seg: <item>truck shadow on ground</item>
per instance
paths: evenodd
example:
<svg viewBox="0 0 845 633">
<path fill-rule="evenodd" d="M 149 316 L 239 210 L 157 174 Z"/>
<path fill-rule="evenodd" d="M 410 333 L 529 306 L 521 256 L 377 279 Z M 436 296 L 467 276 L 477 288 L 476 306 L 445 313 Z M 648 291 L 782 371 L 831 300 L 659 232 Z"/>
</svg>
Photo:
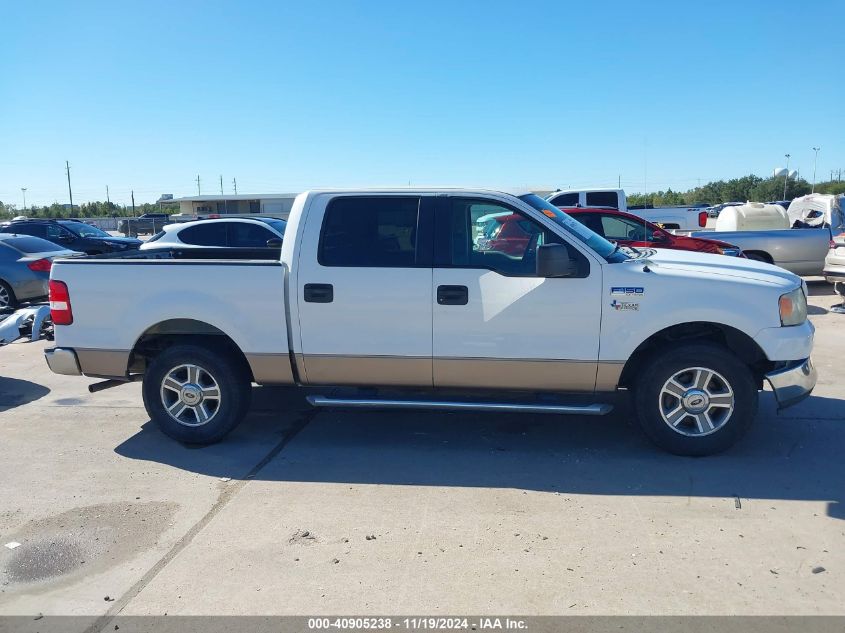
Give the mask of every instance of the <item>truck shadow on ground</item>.
<svg viewBox="0 0 845 633">
<path fill-rule="evenodd" d="M 828 502 L 827 515 L 845 520 L 845 462 L 842 458 L 845 430 L 841 400 L 814 396 L 780 416 L 776 414 L 771 393 L 763 393 L 759 416 L 747 437 L 725 454 L 704 458 L 684 458 L 667 454 L 652 446 L 624 410 L 604 417 L 420 412 L 324 410 L 314 413 L 290 394 L 280 396 L 280 409 L 256 409 L 230 437 L 216 445 L 192 450 L 167 438 L 150 422 L 114 450 L 130 459 L 147 460 L 210 476 L 240 478 L 262 458 L 243 448 L 245 437 L 265 436 L 278 443 L 293 428 L 306 424 L 279 453 L 253 476 L 268 481 L 511 488 L 562 493 L 800 500 Z"/>
<path fill-rule="evenodd" d="M 30 381 L 14 378 L 0 376 L 0 409 L 6 409 L 13 408 L 24 405 L 39 399 L 50 393 L 50 389 L 42 385 Z"/>
</svg>

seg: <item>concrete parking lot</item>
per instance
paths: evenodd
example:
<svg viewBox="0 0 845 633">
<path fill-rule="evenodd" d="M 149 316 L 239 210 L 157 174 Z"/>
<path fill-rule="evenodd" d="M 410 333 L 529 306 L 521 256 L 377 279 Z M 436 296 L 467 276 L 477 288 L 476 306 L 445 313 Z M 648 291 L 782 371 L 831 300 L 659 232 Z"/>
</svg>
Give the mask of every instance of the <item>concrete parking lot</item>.
<svg viewBox="0 0 845 633">
<path fill-rule="evenodd" d="M 603 419 L 533 415 L 313 411 L 292 390 L 255 388 L 255 406 L 246 423 L 221 444 L 189 449 L 162 436 L 145 415 L 137 383 L 90 395 L 85 389 L 90 380 L 52 375 L 41 358 L 45 343 L 20 343 L 0 349 L 0 613 L 5 614 L 431 614 L 497 613 L 534 614 L 845 614 L 845 316 L 827 312 L 838 300 L 827 283 L 811 282 L 811 317 L 817 328 L 815 359 L 821 379 L 812 397 L 778 416 L 770 393 L 765 393 L 753 432 L 726 454 L 700 459 L 673 457 L 653 448 L 622 409 Z"/>
</svg>

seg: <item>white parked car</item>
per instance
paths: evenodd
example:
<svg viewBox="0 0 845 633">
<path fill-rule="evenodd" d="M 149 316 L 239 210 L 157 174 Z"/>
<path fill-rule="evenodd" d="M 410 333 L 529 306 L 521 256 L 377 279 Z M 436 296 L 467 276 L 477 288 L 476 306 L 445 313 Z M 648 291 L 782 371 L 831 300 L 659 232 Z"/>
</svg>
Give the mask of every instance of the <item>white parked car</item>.
<svg viewBox="0 0 845 633">
<path fill-rule="evenodd" d="M 744 434 L 757 414 L 758 392 L 768 380 L 781 408 L 808 397 L 817 380 L 810 358 L 814 329 L 807 317 L 806 288 L 798 276 L 774 266 L 741 258 L 686 251 L 622 247 L 605 239 L 540 197 L 467 189 L 313 190 L 295 198 L 280 256 L 275 262 L 241 258 L 235 248 L 228 259 L 155 259 L 142 253 L 55 262 L 49 286 L 56 345 L 44 353 L 55 373 L 108 378 L 98 389 L 142 378 L 144 403 L 151 418 L 170 437 L 193 444 L 220 441 L 249 410 L 251 383 L 308 386 L 313 406 L 442 409 L 601 415 L 613 409 L 617 389 L 627 389 L 641 427 L 659 446 L 678 454 L 703 455 L 725 450 Z M 517 238 L 475 241 L 477 219 L 493 214 L 512 214 L 523 235 Z M 343 395 L 334 386 L 367 388 Z"/>
<path fill-rule="evenodd" d="M 202 220 L 167 225 L 158 233 L 153 236 L 140 247 L 141 250 L 156 250 L 175 247 L 186 248 L 271 248 L 279 250 L 287 223 L 283 220 L 272 218 L 243 218 L 239 217 Z"/>
</svg>

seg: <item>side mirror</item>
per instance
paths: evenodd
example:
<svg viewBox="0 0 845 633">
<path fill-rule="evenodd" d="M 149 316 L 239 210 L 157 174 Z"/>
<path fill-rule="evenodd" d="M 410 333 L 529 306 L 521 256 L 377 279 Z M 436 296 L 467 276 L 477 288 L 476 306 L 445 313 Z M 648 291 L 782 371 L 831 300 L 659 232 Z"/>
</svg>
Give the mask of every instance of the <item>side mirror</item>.
<svg viewBox="0 0 845 633">
<path fill-rule="evenodd" d="M 267 239 L 266 246 L 269 248 L 281 248 L 282 246 L 282 239 L 276 238 L 272 238 L 268 240 Z"/>
<path fill-rule="evenodd" d="M 545 244 L 538 247 L 536 257 L 536 273 L 538 277 L 554 278 L 569 277 L 573 276 L 574 272 L 574 267 L 567 246 L 560 244 Z"/>
</svg>

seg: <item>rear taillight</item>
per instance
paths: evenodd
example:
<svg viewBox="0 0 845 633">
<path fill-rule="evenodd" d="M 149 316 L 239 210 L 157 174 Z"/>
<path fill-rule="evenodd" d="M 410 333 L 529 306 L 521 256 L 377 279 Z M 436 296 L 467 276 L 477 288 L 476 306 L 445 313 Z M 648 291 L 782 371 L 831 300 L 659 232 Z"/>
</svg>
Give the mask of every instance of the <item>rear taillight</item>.
<svg viewBox="0 0 845 633">
<path fill-rule="evenodd" d="M 69 325 L 73 323 L 73 317 L 68 288 L 64 282 L 56 280 L 50 280 L 49 285 L 49 296 L 52 322 L 56 325 Z"/>
<path fill-rule="evenodd" d="M 46 258 L 42 258 L 34 261 L 27 264 L 27 267 L 31 270 L 37 272 L 50 272 L 52 265 L 52 261 Z"/>
<path fill-rule="evenodd" d="M 708 217 L 708 213 L 705 211 L 703 211 L 698 213 L 698 223 L 700 227 L 706 227 Z"/>
</svg>

